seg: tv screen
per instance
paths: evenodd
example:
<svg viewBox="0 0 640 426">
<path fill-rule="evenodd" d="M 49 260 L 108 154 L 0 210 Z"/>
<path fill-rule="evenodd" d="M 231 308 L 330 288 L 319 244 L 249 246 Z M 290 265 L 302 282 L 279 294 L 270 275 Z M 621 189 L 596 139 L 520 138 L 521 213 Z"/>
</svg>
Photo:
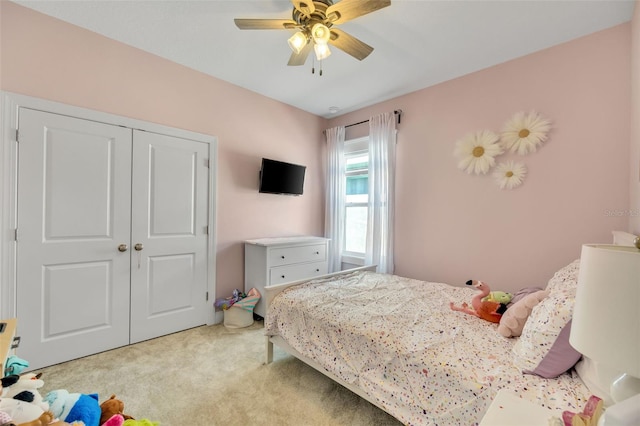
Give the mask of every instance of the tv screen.
<svg viewBox="0 0 640 426">
<path fill-rule="evenodd" d="M 292 195 L 302 195 L 303 191 L 304 179 L 306 167 L 299 165 L 263 158 L 260 174 L 259 192 L 264 193 L 268 193 Z"/>
</svg>

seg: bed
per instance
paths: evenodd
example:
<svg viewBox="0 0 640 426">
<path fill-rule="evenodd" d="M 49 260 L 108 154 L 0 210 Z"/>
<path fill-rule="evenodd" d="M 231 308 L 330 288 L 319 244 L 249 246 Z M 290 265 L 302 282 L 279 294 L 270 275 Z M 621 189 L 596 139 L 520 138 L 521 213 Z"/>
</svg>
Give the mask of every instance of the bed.
<svg viewBox="0 0 640 426">
<path fill-rule="evenodd" d="M 549 409 L 549 416 L 560 416 L 563 410 L 581 411 L 590 395 L 589 391 L 571 367 L 577 360 L 572 359 L 550 378 L 522 372 L 535 370 L 552 351 L 571 317 L 579 262 L 575 261 L 556 273 L 546 286 L 549 293 L 532 311 L 519 337 L 507 338 L 497 332 L 498 325 L 461 312 L 451 311 L 449 303 L 469 302 L 476 292 L 473 288 L 420 281 L 393 275 L 377 274 L 370 267 L 349 270 L 312 280 L 285 284 L 266 288 L 267 314 L 265 320 L 267 363 L 272 361 L 274 344 L 300 359 L 398 419 L 402 423 L 412 425 L 473 425 L 480 421 L 498 390 L 503 389 Z"/>
</svg>

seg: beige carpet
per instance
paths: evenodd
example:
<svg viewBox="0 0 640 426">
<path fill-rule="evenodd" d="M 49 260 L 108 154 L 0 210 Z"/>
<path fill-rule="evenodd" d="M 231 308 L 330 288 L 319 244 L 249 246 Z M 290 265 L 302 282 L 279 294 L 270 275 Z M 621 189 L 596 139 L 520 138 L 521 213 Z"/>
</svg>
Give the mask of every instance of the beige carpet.
<svg viewBox="0 0 640 426">
<path fill-rule="evenodd" d="M 276 348 L 274 363 L 264 366 L 265 347 L 262 323 L 257 321 L 252 327 L 232 330 L 220 325 L 204 326 L 42 369 L 45 386 L 40 390 L 43 396 L 50 390 L 65 389 L 71 392 L 98 393 L 101 403 L 113 393 L 125 403 L 125 413 L 139 419 L 145 418 L 157 422 L 162 426 L 253 425 L 399 425 L 397 420 L 293 357 Z"/>
</svg>

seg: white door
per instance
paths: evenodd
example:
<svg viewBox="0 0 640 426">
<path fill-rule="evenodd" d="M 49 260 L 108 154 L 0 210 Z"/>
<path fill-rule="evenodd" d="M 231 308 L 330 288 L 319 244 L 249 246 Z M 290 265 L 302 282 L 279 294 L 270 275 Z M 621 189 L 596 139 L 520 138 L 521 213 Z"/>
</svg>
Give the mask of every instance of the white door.
<svg viewBox="0 0 640 426">
<path fill-rule="evenodd" d="M 130 252 L 117 250 L 119 246 L 130 242 L 130 223 L 131 153 L 132 133 L 131 129 L 22 108 L 19 112 L 18 213 L 17 250 L 17 303 L 18 331 L 21 336 L 20 356 L 29 361 L 31 368 L 37 368 L 124 345 L 129 344 L 129 326 Z"/>
<path fill-rule="evenodd" d="M 133 156 L 134 160 L 132 192 L 131 311 L 131 343 L 205 324 L 207 312 L 207 303 L 208 177 L 209 144 L 149 132 L 134 130 Z"/>
<path fill-rule="evenodd" d="M 19 114 L 17 277 L 17 312 L 19 333 L 21 337 L 20 354 L 35 369 L 204 324 L 207 319 L 207 281 L 209 144 L 50 113 L 21 108 Z"/>
</svg>

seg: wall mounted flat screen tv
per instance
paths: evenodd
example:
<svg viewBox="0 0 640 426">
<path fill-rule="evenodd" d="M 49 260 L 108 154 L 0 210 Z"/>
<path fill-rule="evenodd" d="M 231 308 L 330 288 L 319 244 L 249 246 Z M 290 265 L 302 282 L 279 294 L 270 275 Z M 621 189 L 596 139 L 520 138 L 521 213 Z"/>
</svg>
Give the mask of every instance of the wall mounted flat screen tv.
<svg viewBox="0 0 640 426">
<path fill-rule="evenodd" d="M 260 174 L 259 189 L 259 193 L 268 193 L 290 195 L 303 195 L 304 180 L 306 167 L 304 166 L 263 158 Z"/>
</svg>

